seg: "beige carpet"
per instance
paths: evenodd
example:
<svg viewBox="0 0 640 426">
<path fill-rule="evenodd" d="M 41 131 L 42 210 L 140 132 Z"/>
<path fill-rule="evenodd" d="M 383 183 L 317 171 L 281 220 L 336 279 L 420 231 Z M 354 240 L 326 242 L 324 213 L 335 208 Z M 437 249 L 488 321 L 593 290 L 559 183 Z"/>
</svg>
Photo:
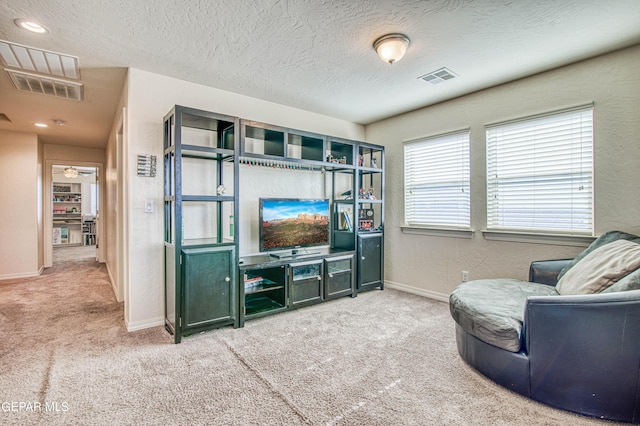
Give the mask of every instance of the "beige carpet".
<svg viewBox="0 0 640 426">
<path fill-rule="evenodd" d="M 95 251 L 79 248 L 56 249 L 57 265 L 38 278 L 0 281 L 0 329 L 2 336 L 0 355 L 0 424 L 165 425 L 189 424 L 226 425 L 563 425 L 611 424 L 546 407 L 499 387 L 464 364 L 456 353 L 453 324 L 446 304 L 393 290 L 370 292 L 248 322 L 243 329 L 224 328 L 189 337 L 177 346 L 162 326 L 128 334 L 123 325 L 123 306 L 115 301 L 104 266 L 94 262 Z"/>
</svg>

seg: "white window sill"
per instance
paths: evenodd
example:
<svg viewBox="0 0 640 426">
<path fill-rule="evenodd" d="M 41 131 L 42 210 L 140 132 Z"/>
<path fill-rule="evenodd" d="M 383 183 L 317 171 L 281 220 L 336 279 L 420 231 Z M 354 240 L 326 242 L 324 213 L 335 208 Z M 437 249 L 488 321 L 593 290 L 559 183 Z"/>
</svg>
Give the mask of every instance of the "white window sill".
<svg viewBox="0 0 640 426">
<path fill-rule="evenodd" d="M 470 229 L 448 228 L 433 228 L 429 227 L 407 226 L 401 226 L 402 233 L 408 234 L 423 235 L 444 237 L 457 238 L 472 239 L 474 235 L 474 231 Z"/>
<path fill-rule="evenodd" d="M 586 247 L 598 237 L 582 235 L 556 234 L 542 234 L 510 231 L 490 230 L 482 230 L 483 235 L 486 240 L 514 242 L 541 244 L 569 246 Z"/>
</svg>

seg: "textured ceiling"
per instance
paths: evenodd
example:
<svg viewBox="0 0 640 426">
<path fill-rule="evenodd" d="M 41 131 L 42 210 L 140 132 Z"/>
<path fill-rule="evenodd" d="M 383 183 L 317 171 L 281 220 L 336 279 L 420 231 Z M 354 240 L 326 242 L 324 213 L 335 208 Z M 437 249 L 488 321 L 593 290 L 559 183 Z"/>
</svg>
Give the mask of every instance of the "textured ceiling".
<svg viewBox="0 0 640 426">
<path fill-rule="evenodd" d="M 640 42 L 640 0 L 442 0 L 420 1 L 382 0 L 288 0 L 145 1 L 139 0 L 3 0 L 0 10 L 0 39 L 79 57 L 86 98 L 82 103 L 15 91 L 5 73 L 0 74 L 0 109 L 13 123 L 0 122 L 0 129 L 33 131 L 33 121 L 63 118 L 69 125 L 42 131 L 42 139 L 48 142 L 104 147 L 127 67 L 133 67 L 364 124 Z M 393 65 L 384 64 L 376 55 L 371 45 L 376 38 L 389 32 L 402 32 L 413 40 L 405 58 Z M 52 30 L 44 36 L 26 33 L 12 23 L 15 18 L 34 18 Z M 417 78 L 445 66 L 460 76 L 435 86 Z"/>
</svg>

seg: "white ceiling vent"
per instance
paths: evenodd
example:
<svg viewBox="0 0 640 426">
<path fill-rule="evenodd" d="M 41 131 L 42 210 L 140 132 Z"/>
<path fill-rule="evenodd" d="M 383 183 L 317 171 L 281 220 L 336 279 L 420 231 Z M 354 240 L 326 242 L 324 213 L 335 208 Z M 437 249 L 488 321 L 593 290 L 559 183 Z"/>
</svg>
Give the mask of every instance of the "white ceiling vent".
<svg viewBox="0 0 640 426">
<path fill-rule="evenodd" d="M 458 75 L 449 69 L 445 67 L 442 68 L 424 75 L 418 78 L 435 85 L 454 78 L 458 76 Z"/>
<path fill-rule="evenodd" d="M 78 82 L 69 81 L 55 78 L 8 69 L 5 69 L 14 85 L 18 90 L 54 96 L 69 99 L 78 100 L 82 100 L 83 96 L 83 84 Z"/>
<path fill-rule="evenodd" d="M 26 71 L 36 72 L 76 80 L 80 78 L 79 63 L 78 58 L 74 56 L 47 51 L 2 40 L 0 40 L 0 56 L 6 66 Z"/>
</svg>

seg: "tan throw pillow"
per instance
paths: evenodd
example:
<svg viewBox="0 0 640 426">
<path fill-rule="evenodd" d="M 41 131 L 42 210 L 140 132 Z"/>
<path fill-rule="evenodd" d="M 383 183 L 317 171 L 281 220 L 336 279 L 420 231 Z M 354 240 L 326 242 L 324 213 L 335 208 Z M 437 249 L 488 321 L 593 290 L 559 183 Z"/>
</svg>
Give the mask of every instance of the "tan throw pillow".
<svg viewBox="0 0 640 426">
<path fill-rule="evenodd" d="M 640 244 L 626 240 L 618 240 L 602 246 L 594 250 L 586 256 L 565 273 L 556 285 L 557 292 L 562 295 L 592 294 L 601 292 L 626 275 L 640 267 Z"/>
</svg>

